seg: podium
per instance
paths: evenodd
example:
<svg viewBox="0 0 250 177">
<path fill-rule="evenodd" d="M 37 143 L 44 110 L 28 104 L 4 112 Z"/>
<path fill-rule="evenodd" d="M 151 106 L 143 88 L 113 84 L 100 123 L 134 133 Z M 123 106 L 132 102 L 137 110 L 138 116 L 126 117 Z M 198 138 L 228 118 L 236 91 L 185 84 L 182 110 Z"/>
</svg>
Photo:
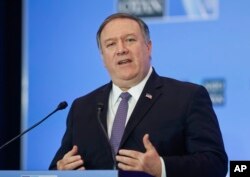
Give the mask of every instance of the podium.
<svg viewBox="0 0 250 177">
<path fill-rule="evenodd" d="M 92 170 L 80 171 L 74 170 L 76 171 L 0 171 L 0 177 L 118 177 L 118 171 L 112 170 Z"/>
<path fill-rule="evenodd" d="M 4 171 L 0 171 L 0 177 L 152 177 L 152 176 L 142 172 L 132 172 L 126 171 L 108 170 L 92 170 L 76 171 L 78 170 L 70 171 L 21 171 L 15 170 L 8 171 L 2 170 Z"/>
</svg>

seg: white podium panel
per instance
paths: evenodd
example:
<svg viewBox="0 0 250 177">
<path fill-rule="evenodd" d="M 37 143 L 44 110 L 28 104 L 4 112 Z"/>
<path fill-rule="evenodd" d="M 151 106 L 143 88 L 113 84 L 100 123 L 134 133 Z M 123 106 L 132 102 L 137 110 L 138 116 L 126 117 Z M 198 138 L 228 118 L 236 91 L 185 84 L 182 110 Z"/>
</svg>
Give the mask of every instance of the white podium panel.
<svg viewBox="0 0 250 177">
<path fill-rule="evenodd" d="M 118 177 L 118 171 L 112 170 L 88 170 L 84 171 L 0 171 L 0 177 Z"/>
</svg>

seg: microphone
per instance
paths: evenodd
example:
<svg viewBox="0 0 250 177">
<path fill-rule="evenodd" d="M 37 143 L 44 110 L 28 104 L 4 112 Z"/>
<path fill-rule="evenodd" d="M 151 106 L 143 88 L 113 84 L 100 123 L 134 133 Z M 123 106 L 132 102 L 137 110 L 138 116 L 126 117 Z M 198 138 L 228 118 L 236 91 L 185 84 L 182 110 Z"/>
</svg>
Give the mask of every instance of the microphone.
<svg viewBox="0 0 250 177">
<path fill-rule="evenodd" d="M 56 112 L 60 110 L 61 110 L 65 109 L 68 105 L 66 101 L 64 101 L 60 103 L 59 104 L 55 110 L 49 114 L 44 118 L 29 128 L 13 138 L 1 146 L 0 149 L 1 150 L 8 145 L 23 135 L 28 132 L 32 129 L 39 125 L 40 124 Z"/>
<path fill-rule="evenodd" d="M 104 104 L 100 102 L 98 102 L 97 107 L 97 117 L 100 123 L 101 123 L 101 121 L 100 116 L 102 109 L 103 111 Z M 102 125 L 103 124 L 101 124 L 101 125 Z"/>
<path fill-rule="evenodd" d="M 109 146 L 111 150 L 113 162 L 114 162 L 114 171 L 116 168 L 116 163 L 114 150 L 110 143 L 109 139 L 108 134 L 105 129 L 101 121 L 101 113 L 103 109 L 104 105 L 103 103 L 99 102 L 97 105 L 97 116 L 98 122 L 105 136 L 107 141 L 108 141 Z"/>
<path fill-rule="evenodd" d="M 109 140 L 108 135 L 101 121 L 101 113 L 103 109 L 104 105 L 103 103 L 99 102 L 98 101 L 97 108 L 97 116 L 98 122 L 105 136 L 109 143 Z"/>
</svg>

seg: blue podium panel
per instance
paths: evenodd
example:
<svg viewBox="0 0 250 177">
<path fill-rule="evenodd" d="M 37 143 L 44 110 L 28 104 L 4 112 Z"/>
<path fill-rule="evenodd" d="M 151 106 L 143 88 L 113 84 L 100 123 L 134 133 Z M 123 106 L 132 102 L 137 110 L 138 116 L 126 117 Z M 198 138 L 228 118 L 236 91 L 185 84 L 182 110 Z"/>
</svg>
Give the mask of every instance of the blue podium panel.
<svg viewBox="0 0 250 177">
<path fill-rule="evenodd" d="M 74 170 L 76 171 L 0 171 L 0 177 L 118 177 L 118 171 L 112 170 L 92 170 L 80 171 Z"/>
</svg>

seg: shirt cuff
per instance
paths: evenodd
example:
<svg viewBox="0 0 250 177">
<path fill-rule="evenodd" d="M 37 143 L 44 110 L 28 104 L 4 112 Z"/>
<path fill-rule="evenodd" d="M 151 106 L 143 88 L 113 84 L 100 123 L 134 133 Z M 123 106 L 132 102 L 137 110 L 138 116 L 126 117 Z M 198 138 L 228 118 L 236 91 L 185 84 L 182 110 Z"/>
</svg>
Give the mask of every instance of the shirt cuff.
<svg viewBox="0 0 250 177">
<path fill-rule="evenodd" d="M 165 166 L 165 163 L 162 157 L 160 157 L 161 163 L 161 168 L 162 166 L 161 170 L 162 168 L 161 173 L 161 177 L 167 177 Z"/>
</svg>

